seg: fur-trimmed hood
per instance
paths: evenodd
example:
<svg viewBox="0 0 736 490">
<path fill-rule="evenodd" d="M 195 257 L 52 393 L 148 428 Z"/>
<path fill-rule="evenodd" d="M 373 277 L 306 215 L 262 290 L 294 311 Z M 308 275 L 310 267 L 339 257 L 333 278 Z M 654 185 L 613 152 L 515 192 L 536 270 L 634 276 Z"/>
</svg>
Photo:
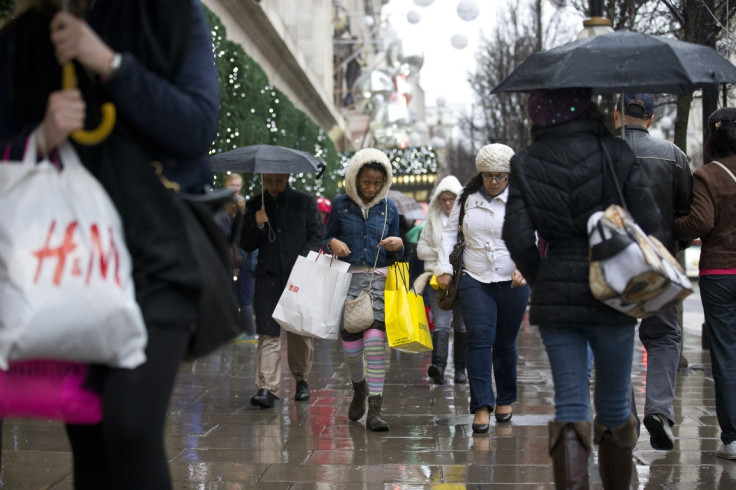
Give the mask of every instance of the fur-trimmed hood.
<svg viewBox="0 0 736 490">
<path fill-rule="evenodd" d="M 351 199 L 363 209 L 369 209 L 376 205 L 385 197 L 391 186 L 392 182 L 392 171 L 390 161 L 384 152 L 380 150 L 372 148 L 365 148 L 356 152 L 351 159 L 346 170 L 344 183 L 347 194 Z M 372 200 L 366 205 L 358 195 L 357 182 L 357 177 L 361 168 L 369 162 L 377 162 L 381 164 L 386 171 L 387 175 L 386 183 Z"/>
<path fill-rule="evenodd" d="M 439 183 L 428 206 L 428 217 L 429 221 L 437 231 L 441 234 L 441 225 L 439 219 L 441 211 L 441 204 L 438 198 L 444 192 L 448 191 L 454 194 L 459 198 L 462 191 L 463 187 L 459 180 L 454 176 L 450 175 L 442 179 Z M 436 238 L 439 239 L 440 235 L 438 234 Z"/>
</svg>

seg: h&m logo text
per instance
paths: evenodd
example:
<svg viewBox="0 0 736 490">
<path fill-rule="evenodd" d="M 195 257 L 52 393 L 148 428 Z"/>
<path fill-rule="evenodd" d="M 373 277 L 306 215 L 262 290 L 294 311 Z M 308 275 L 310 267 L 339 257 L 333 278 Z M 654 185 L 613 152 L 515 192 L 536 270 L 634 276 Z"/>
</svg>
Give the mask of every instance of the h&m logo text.
<svg viewBox="0 0 736 490">
<path fill-rule="evenodd" d="M 86 258 L 80 256 L 78 249 L 80 244 L 76 239 L 79 224 L 76 220 L 67 225 L 62 242 L 55 246 L 52 242 L 57 223 L 55 219 L 51 224 L 43 247 L 31 253 L 38 261 L 33 283 L 38 283 L 44 266 L 48 260 L 54 268 L 52 281 L 55 286 L 62 286 L 62 279 L 66 276 L 77 278 L 84 276 L 85 284 L 89 284 L 94 273 L 98 273 L 103 280 L 107 280 L 109 273 L 117 287 L 122 287 L 119 272 L 120 258 L 111 227 L 105 235 L 109 235 L 109 244 L 105 250 L 104 238 L 97 224 L 91 224 L 89 231 L 90 238 L 89 253 L 85 265 L 82 261 Z"/>
</svg>

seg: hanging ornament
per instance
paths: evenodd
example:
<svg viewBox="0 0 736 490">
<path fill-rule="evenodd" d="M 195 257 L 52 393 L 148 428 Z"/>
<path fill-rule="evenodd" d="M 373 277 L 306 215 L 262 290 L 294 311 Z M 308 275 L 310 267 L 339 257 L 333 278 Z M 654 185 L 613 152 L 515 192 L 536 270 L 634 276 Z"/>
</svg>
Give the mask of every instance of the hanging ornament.
<svg viewBox="0 0 736 490">
<path fill-rule="evenodd" d="M 408 41 L 406 40 L 397 40 L 390 44 L 387 51 L 387 55 L 389 67 L 392 73 L 398 75 L 415 75 L 421 70 L 424 60 L 424 54 L 420 43 L 415 40 Z"/>
<path fill-rule="evenodd" d="M 414 0 L 415 5 L 422 7 L 426 7 L 430 5 L 435 1 L 433 0 Z"/>
<path fill-rule="evenodd" d="M 468 22 L 472 21 L 478 17 L 480 8 L 475 0 L 462 0 L 457 7 L 457 13 L 459 17 L 463 20 Z"/>
<path fill-rule="evenodd" d="M 459 49 L 464 49 L 468 44 L 468 39 L 466 35 L 461 33 L 455 33 L 451 38 L 451 44 L 454 48 Z"/>
<path fill-rule="evenodd" d="M 420 22 L 421 20 L 421 13 L 416 10 L 412 10 L 407 13 L 406 17 L 407 21 L 411 24 L 416 24 Z"/>
<path fill-rule="evenodd" d="M 357 108 L 365 114 L 374 114 L 378 107 L 384 103 L 391 95 L 394 90 L 394 84 L 392 78 L 384 72 L 379 70 L 374 70 L 363 74 L 357 78 L 352 88 L 353 95 Z"/>
</svg>

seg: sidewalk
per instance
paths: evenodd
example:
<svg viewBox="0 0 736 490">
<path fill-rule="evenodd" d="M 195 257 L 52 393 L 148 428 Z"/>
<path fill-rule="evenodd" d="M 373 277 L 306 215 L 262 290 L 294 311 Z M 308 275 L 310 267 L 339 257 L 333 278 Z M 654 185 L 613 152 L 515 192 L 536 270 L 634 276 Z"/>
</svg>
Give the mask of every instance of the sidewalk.
<svg viewBox="0 0 736 490">
<path fill-rule="evenodd" d="M 472 435 L 468 385 L 431 385 L 425 375 L 430 355 L 412 355 L 391 351 L 384 397 L 384 417 L 392 427 L 388 433 L 372 433 L 346 417 L 352 390 L 338 341 L 317 341 L 313 372 L 309 378 L 312 395 L 310 402 L 293 402 L 294 383 L 285 365 L 281 397 L 273 409 L 259 410 L 248 403 L 255 390 L 253 379 L 255 344 L 233 344 L 200 361 L 182 364 L 168 419 L 167 443 L 175 489 L 407 489 L 554 488 L 551 465 L 547 452 L 547 422 L 553 417 L 553 390 L 548 362 L 536 327 L 523 324 L 518 340 L 520 397 L 511 424 L 495 424 L 494 418 L 488 435 Z M 652 450 L 645 427 L 635 452 L 637 471 L 635 489 L 736 489 L 736 462 L 716 458 L 715 451 L 719 441 L 708 352 L 701 349 L 700 326 L 703 317 L 697 293 L 685 303 L 685 354 L 690 366 L 680 372 L 676 401 L 675 450 L 667 452 Z M 71 454 L 62 425 L 50 422 L 6 420 L 3 432 L 3 454 L 0 489 L 71 489 Z M 643 411 L 645 355 L 637 341 L 633 377 L 639 413 Z M 591 459 L 591 488 L 601 489 L 595 457 Z"/>
</svg>

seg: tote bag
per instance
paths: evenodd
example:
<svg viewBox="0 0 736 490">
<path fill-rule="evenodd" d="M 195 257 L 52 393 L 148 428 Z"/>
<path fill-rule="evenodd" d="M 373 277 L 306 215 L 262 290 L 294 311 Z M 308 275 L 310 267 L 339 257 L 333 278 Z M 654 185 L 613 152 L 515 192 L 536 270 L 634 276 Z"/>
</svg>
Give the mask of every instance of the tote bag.
<svg viewBox="0 0 736 490">
<path fill-rule="evenodd" d="M 646 317 L 680 301 L 692 293 L 692 284 L 680 265 L 661 242 L 654 237 L 646 235 L 631 217 L 625 207 L 625 201 L 606 146 L 602 144 L 604 166 L 603 173 L 610 173 L 623 207 L 613 203 L 604 210 L 592 214 L 587 222 L 589 241 L 589 286 L 594 297 L 612 308 L 636 318 Z"/>
<path fill-rule="evenodd" d="M 423 299 L 413 291 L 408 291 L 408 262 L 402 262 L 389 266 L 384 294 L 385 310 L 385 320 L 386 330 L 389 346 L 402 352 L 417 353 L 431 351 L 433 347 L 425 309 Z"/>
<path fill-rule="evenodd" d="M 348 271 L 350 264 L 336 259 L 334 256 L 310 251 L 307 257 L 299 256 L 292 270 L 286 286 L 272 315 L 275 321 L 285 330 L 301 335 L 324 339 L 338 339 L 343 306 L 350 285 L 351 275 Z"/>
<path fill-rule="evenodd" d="M 132 369 L 145 361 L 146 330 L 140 310 L 136 302 L 131 272 L 132 265 L 117 212 L 102 186 L 83 166 L 71 145 L 65 141 L 57 150 L 64 169 L 60 170 L 46 158 L 36 164 L 36 138 L 31 136 L 22 162 L 0 162 L 0 208 L 4 211 L 0 224 L 0 369 L 7 369 L 9 360 L 47 359 L 77 361 Z"/>
</svg>

